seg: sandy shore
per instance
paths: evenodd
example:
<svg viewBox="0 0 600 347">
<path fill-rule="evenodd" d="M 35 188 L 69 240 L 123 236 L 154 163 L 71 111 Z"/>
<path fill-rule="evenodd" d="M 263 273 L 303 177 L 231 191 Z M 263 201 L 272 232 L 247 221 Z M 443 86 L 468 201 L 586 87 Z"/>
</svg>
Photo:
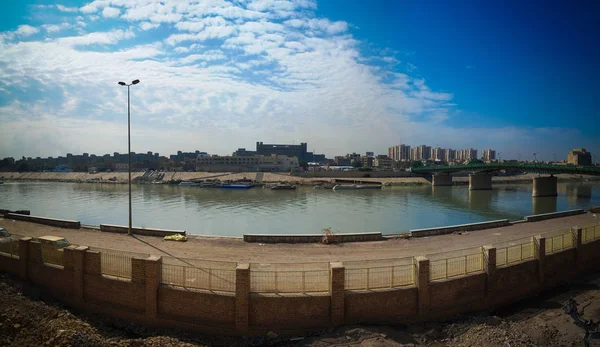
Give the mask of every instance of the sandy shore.
<svg viewBox="0 0 600 347">
<path fill-rule="evenodd" d="M 301 263 L 381 259 L 396 258 L 431 254 L 497 243 L 539 234 L 543 232 L 576 226 L 580 226 L 600 223 L 600 217 L 589 213 L 580 215 L 531 223 L 521 223 L 506 227 L 475 231 L 465 235 L 445 235 L 428 238 L 396 239 L 375 242 L 349 243 L 334 245 L 312 244 L 267 244 L 245 243 L 241 238 L 222 238 L 197 236 L 191 235 L 188 242 L 182 243 L 162 240 L 161 238 L 148 236 L 129 236 L 120 234 L 104 233 L 95 230 L 85 229 L 76 230 L 59 228 L 8 219 L 0 219 L 0 225 L 12 234 L 36 237 L 47 235 L 62 236 L 74 244 L 157 255 L 237 262 L 282 263 L 294 262 Z"/>
</svg>

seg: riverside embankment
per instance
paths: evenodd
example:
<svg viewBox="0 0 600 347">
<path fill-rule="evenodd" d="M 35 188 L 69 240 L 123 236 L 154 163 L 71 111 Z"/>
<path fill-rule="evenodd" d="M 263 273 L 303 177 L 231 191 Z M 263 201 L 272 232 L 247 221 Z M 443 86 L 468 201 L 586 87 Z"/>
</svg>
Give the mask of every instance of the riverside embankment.
<svg viewBox="0 0 600 347">
<path fill-rule="evenodd" d="M 160 174 L 160 180 L 153 181 L 157 183 L 170 183 L 183 181 L 216 180 L 225 181 L 250 180 L 263 183 L 292 183 L 300 185 L 313 185 L 321 182 L 340 181 L 356 181 L 377 183 L 393 185 L 421 185 L 430 184 L 430 181 L 423 177 L 404 172 L 396 174 L 400 177 L 385 177 L 393 174 L 379 176 L 377 172 L 336 172 L 327 171 L 321 172 L 301 174 L 244 172 L 240 173 L 224 172 L 165 172 Z M 128 172 L 103 172 L 97 173 L 75 172 L 0 172 L 0 180 L 29 181 L 46 181 L 88 183 L 114 183 L 123 184 L 128 182 Z M 538 174 L 522 174 L 510 176 L 494 176 L 492 179 L 494 183 L 517 183 L 530 182 Z M 559 181 L 585 181 L 600 180 L 600 177 L 565 174 L 557 175 Z M 132 172 L 132 182 L 137 183 L 150 183 L 143 179 L 145 172 Z M 452 179 L 457 184 L 467 184 L 469 179 L 467 175 L 457 175 Z"/>
</svg>

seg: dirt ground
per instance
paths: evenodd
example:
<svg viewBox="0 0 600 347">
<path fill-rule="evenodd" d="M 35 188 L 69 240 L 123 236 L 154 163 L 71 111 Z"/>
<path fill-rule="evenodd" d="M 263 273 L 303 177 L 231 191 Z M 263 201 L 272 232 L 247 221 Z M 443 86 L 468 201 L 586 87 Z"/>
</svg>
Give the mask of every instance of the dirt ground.
<svg viewBox="0 0 600 347">
<path fill-rule="evenodd" d="M 600 215 L 586 214 L 531 223 L 521 223 L 505 227 L 475 231 L 463 235 L 453 234 L 424 238 L 402 239 L 389 239 L 384 241 L 349 243 L 329 245 L 317 244 L 276 244 L 246 243 L 240 238 L 190 236 L 187 242 L 164 241 L 161 237 L 137 236 L 132 237 L 122 234 L 107 233 L 89 229 L 64 229 L 37 224 L 0 218 L 0 226 L 12 234 L 35 237 L 49 235 L 65 237 L 70 243 L 80 245 L 156 255 L 224 261 L 239 262 L 280 263 L 301 263 L 385 259 L 424 255 L 492 244 L 534 235 L 553 230 L 600 223 Z"/>
<path fill-rule="evenodd" d="M 352 346 L 371 347 L 427 346 L 431 347 L 488 346 L 492 347 L 557 346 L 583 346 L 584 330 L 576 326 L 573 320 L 563 309 L 564 302 L 573 297 L 576 301 L 580 312 L 584 308 L 582 318 L 598 322 L 600 318 L 600 274 L 582 278 L 562 287 L 497 311 L 459 317 L 449 321 L 399 326 L 348 326 L 327 330 L 311 335 L 292 337 L 265 336 L 236 338 L 228 337 L 212 337 L 182 332 L 149 329 L 126 322 L 95 315 L 76 313 L 52 301 L 42 301 L 42 295 L 39 289 L 5 274 L 0 274 L 0 346 L 234 346 L 261 346 L 348 347 Z M 590 346 L 600 346 L 600 339 L 592 339 Z"/>
</svg>

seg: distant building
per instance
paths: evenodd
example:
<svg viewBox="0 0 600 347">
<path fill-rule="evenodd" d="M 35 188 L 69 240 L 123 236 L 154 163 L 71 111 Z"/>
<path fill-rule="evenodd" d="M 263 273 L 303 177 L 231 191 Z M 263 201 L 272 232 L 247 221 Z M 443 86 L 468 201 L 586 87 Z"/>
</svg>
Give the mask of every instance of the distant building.
<svg viewBox="0 0 600 347">
<path fill-rule="evenodd" d="M 389 148 L 388 151 L 388 157 L 396 161 L 410 161 L 411 159 L 411 147 L 407 145 L 402 144 L 400 145 L 394 146 Z"/>
<path fill-rule="evenodd" d="M 491 149 L 487 149 L 483 151 L 482 158 L 483 161 L 488 163 L 493 161 L 496 160 L 496 151 Z"/>
<path fill-rule="evenodd" d="M 447 149 L 445 152 L 444 161 L 450 163 L 455 161 L 456 159 L 456 155 L 457 151 L 452 149 Z"/>
<path fill-rule="evenodd" d="M 374 157 L 374 152 L 366 152 L 366 156 L 369 157 Z"/>
<path fill-rule="evenodd" d="M 301 143 L 300 145 L 278 144 L 265 144 L 262 142 L 256 142 L 256 155 L 261 155 L 266 156 L 274 154 L 277 155 L 282 155 L 290 157 L 296 157 L 300 161 L 312 161 L 312 158 L 308 158 L 307 143 Z"/>
<path fill-rule="evenodd" d="M 432 149 L 431 159 L 435 161 L 445 161 L 445 155 L 447 150 L 446 149 L 437 147 L 437 148 Z"/>
<path fill-rule="evenodd" d="M 297 158 L 284 155 L 277 155 L 273 154 L 268 156 L 261 155 L 249 156 L 220 156 L 200 157 L 196 158 L 196 171 L 217 172 L 221 172 L 230 171 L 234 172 L 255 171 L 285 171 L 296 170 L 299 166 L 299 162 Z"/>
<path fill-rule="evenodd" d="M 360 162 L 363 168 L 364 167 L 373 167 L 374 158 L 369 156 L 364 156 L 360 157 Z"/>
<path fill-rule="evenodd" d="M 431 148 L 430 146 L 422 145 L 418 147 L 418 151 L 420 159 L 421 160 L 427 160 L 431 159 Z"/>
<path fill-rule="evenodd" d="M 419 161 L 422 159 L 421 156 L 420 152 L 418 147 L 414 147 L 412 148 L 411 149 L 410 160 L 413 161 Z"/>
<path fill-rule="evenodd" d="M 233 156 L 253 156 L 257 154 L 257 152 L 255 151 L 249 151 L 244 148 L 238 148 L 233 154 Z"/>
<path fill-rule="evenodd" d="M 387 156 L 383 155 L 378 155 L 377 157 L 373 159 L 372 167 L 376 168 L 380 170 L 391 171 L 393 168 L 393 160 Z"/>
<path fill-rule="evenodd" d="M 591 166 L 592 164 L 592 158 L 591 153 L 586 151 L 586 149 L 582 148 L 576 148 L 574 149 L 568 153 L 568 157 L 567 161 L 569 164 L 585 166 Z"/>
</svg>

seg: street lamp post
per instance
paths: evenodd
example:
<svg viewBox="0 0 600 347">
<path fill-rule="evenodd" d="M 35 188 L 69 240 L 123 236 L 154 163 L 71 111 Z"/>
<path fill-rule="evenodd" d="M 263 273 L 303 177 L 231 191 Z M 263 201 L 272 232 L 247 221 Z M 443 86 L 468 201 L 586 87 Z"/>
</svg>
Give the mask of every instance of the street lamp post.
<svg viewBox="0 0 600 347">
<path fill-rule="evenodd" d="M 132 235 L 132 205 L 131 182 L 131 151 L 130 128 L 130 86 L 138 84 L 140 81 L 137 79 L 128 84 L 122 81 L 117 83 L 122 86 L 127 86 L 128 94 L 128 175 L 129 205 L 129 214 L 128 231 L 128 235 Z"/>
</svg>

